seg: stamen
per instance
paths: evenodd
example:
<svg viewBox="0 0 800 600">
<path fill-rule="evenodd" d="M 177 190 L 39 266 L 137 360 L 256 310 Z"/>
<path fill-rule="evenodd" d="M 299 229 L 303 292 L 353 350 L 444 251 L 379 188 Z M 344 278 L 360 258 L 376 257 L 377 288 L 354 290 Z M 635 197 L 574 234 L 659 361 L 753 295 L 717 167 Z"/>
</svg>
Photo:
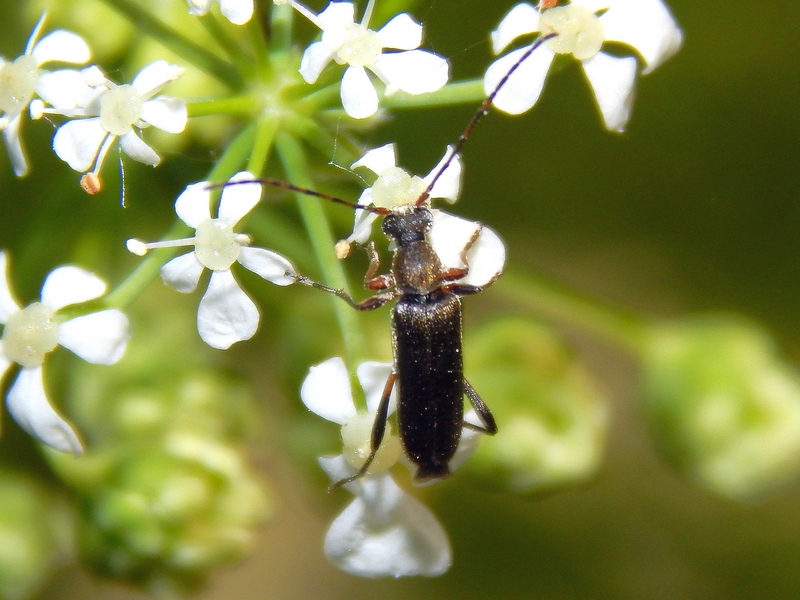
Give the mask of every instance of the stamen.
<svg viewBox="0 0 800 600">
<path fill-rule="evenodd" d="M 275 5 L 282 5 L 289 4 L 296 10 L 320 29 L 324 29 L 316 14 L 299 2 L 295 0 L 273 0 Z"/>
<path fill-rule="evenodd" d="M 375 5 L 375 0 L 369 0 L 362 19 L 361 24 L 364 28 L 368 27 L 369 22 Z"/>
<path fill-rule="evenodd" d="M 171 240 L 166 240 L 147 243 L 137 239 L 129 239 L 126 243 L 126 247 L 130 252 L 139 256 L 144 256 L 149 250 L 161 248 L 169 248 L 176 247 L 191 246 L 195 244 L 196 237 Z"/>
</svg>

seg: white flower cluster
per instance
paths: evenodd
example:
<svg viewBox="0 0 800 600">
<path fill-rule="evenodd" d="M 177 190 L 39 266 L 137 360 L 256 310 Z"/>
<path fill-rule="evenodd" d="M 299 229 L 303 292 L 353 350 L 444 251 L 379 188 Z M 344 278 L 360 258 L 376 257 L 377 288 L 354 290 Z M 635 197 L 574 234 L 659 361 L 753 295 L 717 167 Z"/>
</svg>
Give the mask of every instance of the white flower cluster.
<svg viewBox="0 0 800 600">
<path fill-rule="evenodd" d="M 26 52 L 15 60 L 7 62 L 0 59 L 0 124 L 15 172 L 19 176 L 27 175 L 29 169 L 20 138 L 21 115 L 30 107 L 31 117 L 38 119 L 45 115 L 58 115 L 71 119 L 59 127 L 54 137 L 53 148 L 58 156 L 78 172 L 92 171 L 92 177 L 86 181 L 96 181 L 104 159 L 118 138 L 123 152 L 135 160 L 154 166 L 160 162 L 159 155 L 138 136 L 135 130 L 153 126 L 171 133 L 183 132 L 187 119 L 186 105 L 182 100 L 156 96 L 164 87 L 182 75 L 183 69 L 160 60 L 144 68 L 129 85 L 118 85 L 107 78 L 97 66 L 91 66 L 82 70 L 64 69 L 50 72 L 40 69 L 41 65 L 50 62 L 62 62 L 80 65 L 88 63 L 91 55 L 87 44 L 76 34 L 60 30 L 54 31 L 37 42 L 44 20 L 42 16 L 28 42 Z M 86 190 L 96 194 L 98 184 L 85 183 Z"/>
</svg>

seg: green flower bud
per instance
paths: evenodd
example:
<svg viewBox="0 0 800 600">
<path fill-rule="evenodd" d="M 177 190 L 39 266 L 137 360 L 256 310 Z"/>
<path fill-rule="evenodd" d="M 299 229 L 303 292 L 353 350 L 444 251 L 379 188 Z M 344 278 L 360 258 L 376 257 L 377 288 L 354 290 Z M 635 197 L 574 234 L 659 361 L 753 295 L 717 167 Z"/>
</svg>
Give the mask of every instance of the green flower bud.
<svg viewBox="0 0 800 600">
<path fill-rule="evenodd" d="M 649 340 L 644 361 L 647 406 L 658 443 L 676 466 L 710 490 L 727 497 L 741 500 L 772 490 L 794 477 L 800 465 L 800 379 L 797 372 L 779 356 L 773 342 L 765 332 L 754 325 L 733 317 L 716 316 L 659 325 Z"/>
<path fill-rule="evenodd" d="M 605 404 L 590 376 L 549 329 L 528 319 L 515 318 L 497 321 L 470 335 L 466 343 L 466 376 L 494 413 L 500 432 L 497 436 L 483 438 L 477 454 L 466 464 L 468 469 L 486 481 L 520 493 L 539 492 L 578 482 L 594 474 L 602 457 L 607 419 Z"/>
<path fill-rule="evenodd" d="M 70 539 L 70 516 L 65 506 L 54 501 L 51 492 L 28 479 L 5 471 L 0 471 L 0 598 L 12 600 L 29 597 L 44 583 L 52 568 L 65 557 Z"/>
</svg>

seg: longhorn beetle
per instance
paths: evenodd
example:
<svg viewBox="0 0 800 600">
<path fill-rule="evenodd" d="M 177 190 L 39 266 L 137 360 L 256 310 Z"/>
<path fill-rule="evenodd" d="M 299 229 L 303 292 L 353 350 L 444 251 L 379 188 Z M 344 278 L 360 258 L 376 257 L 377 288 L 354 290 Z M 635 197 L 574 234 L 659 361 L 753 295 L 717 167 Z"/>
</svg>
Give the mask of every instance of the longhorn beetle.
<svg viewBox="0 0 800 600">
<path fill-rule="evenodd" d="M 383 215 L 382 232 L 396 243 L 390 274 L 378 275 L 379 257 L 372 243 L 367 247 L 370 263 L 364 279 L 365 288 L 378 293 L 362 301 L 356 301 L 342 289 L 335 289 L 299 274 L 287 272 L 298 283 L 334 294 L 359 311 L 375 309 L 396 298 L 391 318 L 393 369 L 384 387 L 371 434 L 369 456 L 355 474 L 332 484 L 329 491 L 364 476 L 374 459 L 384 437 L 391 393 L 394 387 L 398 388 L 397 416 L 400 440 L 407 456 L 417 469 L 414 479 L 420 481 L 447 477 L 450 473 L 449 464 L 455 454 L 463 426 L 492 436 L 498 431 L 494 418 L 484 402 L 463 375 L 461 296 L 479 293 L 499 277 L 499 272 L 482 287 L 458 283 L 469 271 L 467 254 L 480 235 L 481 225 L 460 252 L 463 268 L 445 269 L 427 238 L 434 216 L 425 204 L 435 184 L 460 151 L 480 119 L 488 113 L 492 101 L 514 72 L 550 35 L 535 42 L 509 70 L 481 105 L 454 146 L 450 155 L 414 204 L 390 209 L 372 206 L 362 206 L 322 193 L 302 188 L 277 180 L 262 178 L 259 182 Z M 465 393 L 483 425 L 475 425 L 464 421 L 463 398 Z"/>
</svg>

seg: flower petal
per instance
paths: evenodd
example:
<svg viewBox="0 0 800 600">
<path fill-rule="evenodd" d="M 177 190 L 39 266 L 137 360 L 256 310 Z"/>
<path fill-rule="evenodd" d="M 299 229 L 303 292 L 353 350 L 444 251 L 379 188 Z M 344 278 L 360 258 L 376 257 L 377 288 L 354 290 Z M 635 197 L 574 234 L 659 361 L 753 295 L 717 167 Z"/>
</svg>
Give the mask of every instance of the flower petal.
<svg viewBox="0 0 800 600">
<path fill-rule="evenodd" d="M 349 378 L 343 359 L 339 357 L 334 357 L 315 366 L 310 367 L 309 372 L 302 384 L 300 393 L 302 402 L 312 412 L 325 419 L 341 425 L 345 423 L 357 413 L 352 396 Z"/>
<path fill-rule="evenodd" d="M 200 302 L 198 309 L 197 324 L 200 337 L 210 346 L 220 349 L 227 349 L 234 343 L 251 338 L 257 330 L 259 321 L 259 313 L 255 304 L 242 290 L 230 270 L 212 272 L 207 290 Z"/>
<path fill-rule="evenodd" d="M 374 71 L 387 85 L 386 95 L 390 95 L 399 90 L 412 94 L 421 94 L 436 91 L 445 85 L 449 77 L 449 67 L 447 60 L 433 53 L 422 50 L 411 50 L 411 51 L 381 54 L 375 62 Z"/>
<path fill-rule="evenodd" d="M 394 143 L 389 143 L 385 145 L 371 150 L 366 153 L 357 161 L 351 165 L 351 170 L 360 167 L 365 167 L 369 169 L 378 176 L 388 169 L 396 166 L 396 153 Z M 363 205 L 367 203 L 359 201 Z"/>
<path fill-rule="evenodd" d="M 0 281 L 0 324 L 5 324 L 10 315 L 21 308 L 14 299 L 9 285 L 8 268 L 8 256 L 6 252 L 0 251 L 0 277 L 3 277 Z"/>
<path fill-rule="evenodd" d="M 9 412 L 16 422 L 28 433 L 42 442 L 60 451 L 71 452 L 77 455 L 82 454 L 82 446 L 71 426 L 54 410 L 47 400 L 43 384 L 41 367 L 21 369 L 16 381 L 12 386 L 7 397 L 7 405 Z"/>
<path fill-rule="evenodd" d="M 92 165 L 106 136 L 110 135 L 102 125 L 99 118 L 89 118 L 68 121 L 59 127 L 53 139 L 53 148 L 56 154 L 72 168 L 77 171 L 82 172 L 87 171 Z"/>
<path fill-rule="evenodd" d="M 23 149 L 20 135 L 21 119 L 21 115 L 19 114 L 12 118 L 7 124 L 3 131 L 3 135 L 11 163 L 16 176 L 23 177 L 28 174 L 29 169 L 24 149 Z"/>
<path fill-rule="evenodd" d="M 232 23 L 238 25 L 242 25 L 246 23 L 252 18 L 253 12 L 253 0 L 220 0 L 220 6 L 222 14 Z"/>
<path fill-rule="evenodd" d="M 89 100 L 96 92 L 86 82 L 82 71 L 71 69 L 64 69 L 51 72 L 43 72 L 40 76 L 35 90 L 39 97 L 58 111 L 69 111 L 81 107 L 85 107 Z"/>
<path fill-rule="evenodd" d="M 357 375 L 360 382 L 366 398 L 368 412 L 376 413 L 387 381 L 392 372 L 392 363 L 372 361 L 366 361 L 358 365 L 357 370 Z M 388 415 L 395 411 L 397 392 L 397 386 L 394 386 L 391 396 Z"/>
<path fill-rule="evenodd" d="M 92 273 L 76 266 L 62 266 L 52 271 L 45 280 L 42 288 L 41 299 L 43 303 L 56 310 L 68 305 L 83 302 L 100 297 L 104 294 L 107 288 L 105 282 Z"/>
<path fill-rule="evenodd" d="M 212 4 L 212 0 L 187 0 L 188 5 L 190 14 L 198 16 L 202 16 L 208 13 Z"/>
<path fill-rule="evenodd" d="M 163 282 L 181 293 L 187 293 L 195 291 L 204 267 L 196 257 L 194 251 L 186 254 L 179 256 L 171 260 L 161 267 L 160 274 Z"/>
<path fill-rule="evenodd" d="M 430 198 L 444 199 L 452 204 L 457 200 L 460 193 L 463 165 L 462 161 L 460 156 L 456 156 L 451 162 L 436 182 L 430 193 Z M 434 177 L 444 165 L 453 151 L 453 147 L 449 145 L 443 157 L 436 166 L 424 179 L 425 184 L 430 184 Z"/>
<path fill-rule="evenodd" d="M 142 105 L 142 113 L 141 118 L 149 124 L 169 133 L 179 133 L 184 130 L 188 117 L 186 105 L 184 101 L 176 98 L 161 96 L 145 102 Z"/>
<path fill-rule="evenodd" d="M 157 93 L 167 85 L 177 79 L 184 73 L 184 69 L 176 65 L 169 64 L 164 60 L 157 60 L 143 68 L 136 76 L 132 82 L 133 87 L 142 99 L 148 99 Z"/>
<path fill-rule="evenodd" d="M 291 284 L 295 281 L 292 277 L 286 276 L 287 272 L 295 272 L 294 268 L 290 262 L 282 256 L 272 251 L 262 248 L 242 247 L 238 262 L 248 269 L 271 283 L 281 286 L 286 286 Z"/>
<path fill-rule="evenodd" d="M 494 98 L 493 103 L 498 109 L 510 114 L 520 114 L 530 109 L 537 101 L 544 85 L 546 76 L 555 55 L 547 46 L 543 45 L 538 48 L 514 71 Z M 484 89 L 487 95 L 491 94 L 497 87 L 512 67 L 529 48 L 522 48 L 513 51 L 492 63 L 484 75 Z"/>
<path fill-rule="evenodd" d="M 138 136 L 135 131 L 132 130 L 119 138 L 120 147 L 128 156 L 137 161 L 155 167 L 160 163 L 160 158 L 157 153 Z"/>
<path fill-rule="evenodd" d="M 459 255 L 480 224 L 440 211 L 434 211 L 434 221 L 429 236 L 430 242 L 445 267 L 450 268 L 464 267 Z M 505 259 L 505 248 L 503 243 L 494 231 L 484 225 L 478 238 L 467 255 L 469 274 L 458 282 L 466 285 L 483 286 L 488 284 L 498 277 L 503 271 Z"/>
<path fill-rule="evenodd" d="M 380 476 L 360 479 L 360 492 L 350 505 L 335 519 L 325 537 L 324 550 L 329 559 L 344 571 L 364 577 L 374 577 L 433 576 L 443 574 L 452 562 L 450 546 L 446 534 L 438 521 L 428 509 L 414 498 L 403 491 L 387 473 Z"/>
<path fill-rule="evenodd" d="M 648 73 L 672 56 L 681 46 L 683 35 L 674 18 L 664 3 L 659 0 L 607 0 L 609 10 L 600 17 L 607 40 L 619 41 L 631 46 L 641 55 L 647 65 L 643 72 Z"/>
<path fill-rule="evenodd" d="M 332 29 L 338 27 L 342 27 L 354 23 L 354 7 L 353 3 L 345 2 L 331 2 L 317 17 L 321 27 L 324 30 Z"/>
<path fill-rule="evenodd" d="M 422 41 L 422 25 L 416 22 L 406 13 L 400 13 L 391 20 L 377 32 L 382 46 L 388 48 L 407 50 L 415 49 L 419 47 Z"/>
<path fill-rule="evenodd" d="M 79 35 L 63 30 L 55 30 L 40 40 L 34 47 L 32 53 L 39 66 L 47 62 L 54 61 L 83 65 L 91 59 L 91 52 L 85 41 Z"/>
<path fill-rule="evenodd" d="M 377 93 L 364 68 L 359 66 L 350 66 L 345 70 L 342 80 L 340 92 L 344 109 L 349 116 L 358 119 L 366 118 L 374 115 L 378 107 L 378 98 Z"/>
<path fill-rule="evenodd" d="M 253 208 L 260 200 L 262 192 L 262 186 L 259 182 L 223 187 L 217 216 L 232 227 Z M 253 174 L 242 170 L 231 177 L 229 183 L 240 181 L 251 181 L 257 178 Z"/>
<path fill-rule="evenodd" d="M 333 58 L 333 54 L 326 48 L 322 42 L 316 42 L 309 45 L 303 55 L 299 71 L 301 75 L 307 83 L 312 84 L 316 82 L 321 72 L 325 67 Z"/>
<path fill-rule="evenodd" d="M 211 218 L 209 205 L 210 205 L 211 192 L 208 182 L 205 181 L 194 184 L 188 185 L 176 200 L 175 207 L 176 212 L 180 219 L 189 226 L 195 229 L 204 221 Z"/>
<path fill-rule="evenodd" d="M 67 348 L 84 360 L 93 364 L 110 365 L 116 363 L 123 356 L 129 337 L 129 322 L 127 318 L 121 311 L 114 309 L 109 309 L 74 318 L 59 325 L 58 343 Z"/>
<path fill-rule="evenodd" d="M 503 51 L 510 43 L 520 36 L 532 33 L 539 31 L 539 13 L 531 4 L 525 3 L 520 3 L 513 7 L 500 23 L 497 29 L 491 32 L 492 46 L 494 54 L 496 55 Z"/>
<path fill-rule="evenodd" d="M 631 57 L 619 58 L 600 52 L 591 59 L 582 61 L 584 71 L 594 91 L 598 106 L 603 117 L 607 129 L 620 132 L 624 130 L 629 118 L 633 99 L 633 88 L 635 80 L 637 67 L 636 59 Z"/>
<path fill-rule="evenodd" d="M 355 242 L 362 245 L 365 244 L 371 235 L 372 225 L 379 215 L 375 213 L 359 209 L 355 209 L 354 226 L 352 234 L 348 237 L 348 241 Z M 365 196 L 366 192 L 370 192 L 369 188 L 362 195 L 359 200 L 359 204 L 364 205 L 371 203 L 371 194 Z"/>
</svg>

